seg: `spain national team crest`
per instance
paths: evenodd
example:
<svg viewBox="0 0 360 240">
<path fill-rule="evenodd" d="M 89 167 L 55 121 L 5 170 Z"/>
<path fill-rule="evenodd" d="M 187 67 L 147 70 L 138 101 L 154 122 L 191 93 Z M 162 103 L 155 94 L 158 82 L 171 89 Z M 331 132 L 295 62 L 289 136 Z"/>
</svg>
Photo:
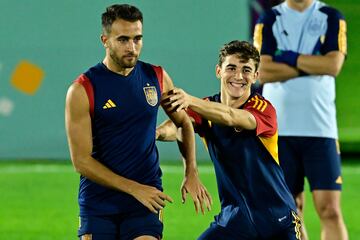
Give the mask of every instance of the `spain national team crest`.
<svg viewBox="0 0 360 240">
<path fill-rule="evenodd" d="M 158 98 L 157 91 L 155 86 L 148 86 L 143 88 L 146 98 L 147 101 L 149 105 L 154 106 L 158 103 Z"/>
</svg>

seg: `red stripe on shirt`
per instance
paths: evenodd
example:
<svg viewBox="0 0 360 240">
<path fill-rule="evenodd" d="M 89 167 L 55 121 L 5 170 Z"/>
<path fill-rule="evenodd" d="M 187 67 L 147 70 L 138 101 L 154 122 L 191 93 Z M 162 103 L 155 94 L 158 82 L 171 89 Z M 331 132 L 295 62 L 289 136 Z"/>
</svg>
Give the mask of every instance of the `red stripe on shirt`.
<svg viewBox="0 0 360 240">
<path fill-rule="evenodd" d="M 89 109 L 91 117 L 93 118 L 94 116 L 94 93 L 92 84 L 90 80 L 86 75 L 82 74 L 73 82 L 75 82 L 81 84 L 84 88 L 87 94 L 89 102 L 89 105 L 90 109 Z"/>
</svg>

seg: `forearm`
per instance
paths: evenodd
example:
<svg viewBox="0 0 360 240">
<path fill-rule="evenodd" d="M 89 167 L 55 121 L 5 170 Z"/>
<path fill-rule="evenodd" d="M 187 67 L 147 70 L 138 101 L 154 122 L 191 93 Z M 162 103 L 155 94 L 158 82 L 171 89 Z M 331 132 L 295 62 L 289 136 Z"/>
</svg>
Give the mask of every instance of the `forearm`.
<svg viewBox="0 0 360 240">
<path fill-rule="evenodd" d="M 90 157 L 77 158 L 73 158 L 73 164 L 75 168 L 78 173 L 92 181 L 104 186 L 114 189 L 118 191 L 124 192 L 131 195 L 133 190 L 134 186 L 138 184 L 138 183 L 132 180 L 128 179 L 116 174 L 97 160 L 89 156 Z"/>
<path fill-rule="evenodd" d="M 195 149 L 195 141 L 194 132 L 191 121 L 187 121 L 179 130 L 178 136 L 182 136 L 177 138 L 178 139 L 177 144 L 178 142 L 179 149 L 183 158 L 185 175 L 192 174 L 198 174 L 197 169 Z"/>
<path fill-rule="evenodd" d="M 299 76 L 299 72 L 297 69 L 290 66 L 286 64 L 273 62 L 274 61 L 268 61 L 260 64 L 259 75 L 259 79 L 260 83 L 265 84 L 263 83 L 279 82 L 283 82 L 288 80 Z"/>
<path fill-rule="evenodd" d="M 324 56 L 320 55 L 300 55 L 297 61 L 297 68 L 309 74 L 314 75 L 330 75 L 336 77 L 339 73 L 341 69 L 343 62 L 342 54 L 333 52 L 335 53 L 330 53 Z"/>
<path fill-rule="evenodd" d="M 255 120 L 251 113 L 247 111 L 240 109 L 236 109 L 221 103 L 206 101 L 189 95 L 189 107 L 199 114 L 204 118 L 209 120 L 215 123 L 227 126 L 240 127 L 244 129 L 248 129 L 250 130 L 255 128 L 256 126 Z"/>
</svg>

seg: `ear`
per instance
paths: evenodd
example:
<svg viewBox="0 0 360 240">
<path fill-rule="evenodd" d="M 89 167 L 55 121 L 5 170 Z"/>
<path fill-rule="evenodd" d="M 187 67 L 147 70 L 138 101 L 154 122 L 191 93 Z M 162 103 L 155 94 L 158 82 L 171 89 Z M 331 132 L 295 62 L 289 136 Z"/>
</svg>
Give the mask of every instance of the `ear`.
<svg viewBox="0 0 360 240">
<path fill-rule="evenodd" d="M 259 76 L 259 71 L 257 71 L 254 73 L 254 77 L 252 81 L 252 84 L 254 84 L 257 80 Z"/>
<path fill-rule="evenodd" d="M 108 46 L 107 41 L 108 40 L 106 35 L 102 34 L 101 34 L 100 38 L 102 43 L 105 48 L 109 47 Z"/>
<path fill-rule="evenodd" d="M 221 67 L 217 64 L 215 68 L 216 77 L 219 79 L 221 78 Z"/>
</svg>

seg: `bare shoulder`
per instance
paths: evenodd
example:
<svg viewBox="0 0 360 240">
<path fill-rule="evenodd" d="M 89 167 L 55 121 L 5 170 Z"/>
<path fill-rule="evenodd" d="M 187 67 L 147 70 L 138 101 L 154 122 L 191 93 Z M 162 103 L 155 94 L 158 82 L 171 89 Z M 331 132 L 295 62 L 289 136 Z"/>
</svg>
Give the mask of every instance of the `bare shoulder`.
<svg viewBox="0 0 360 240">
<path fill-rule="evenodd" d="M 66 99 L 66 106 L 67 108 L 71 107 L 72 108 L 77 106 L 78 107 L 84 107 L 88 108 L 89 106 L 88 98 L 85 90 L 83 86 L 79 83 L 75 82 L 68 88 Z"/>
<path fill-rule="evenodd" d="M 163 92 L 165 92 L 165 93 L 174 88 L 174 86 L 173 82 L 171 78 L 164 68 L 163 69 Z"/>
</svg>

